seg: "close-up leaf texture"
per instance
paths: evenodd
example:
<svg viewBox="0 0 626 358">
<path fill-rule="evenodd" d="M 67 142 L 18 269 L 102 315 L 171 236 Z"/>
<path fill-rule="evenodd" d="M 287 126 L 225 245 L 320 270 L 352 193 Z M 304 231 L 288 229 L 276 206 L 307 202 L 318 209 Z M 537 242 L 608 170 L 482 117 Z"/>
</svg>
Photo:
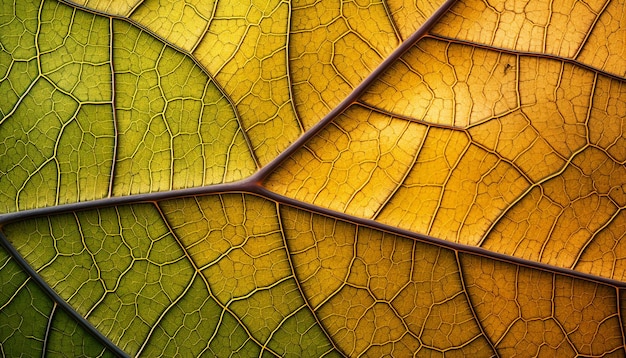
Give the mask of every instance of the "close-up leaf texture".
<svg viewBox="0 0 626 358">
<path fill-rule="evenodd" d="M 626 357 L 626 0 L 424 0 L 0 0 L 0 357 L 146 356 L 337 357 L 419 356 L 528 357 Z"/>
</svg>

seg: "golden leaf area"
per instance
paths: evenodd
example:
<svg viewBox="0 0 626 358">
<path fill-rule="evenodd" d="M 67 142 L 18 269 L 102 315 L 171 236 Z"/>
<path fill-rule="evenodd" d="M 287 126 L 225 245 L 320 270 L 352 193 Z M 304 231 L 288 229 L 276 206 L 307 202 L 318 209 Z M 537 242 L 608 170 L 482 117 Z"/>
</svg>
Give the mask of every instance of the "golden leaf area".
<svg viewBox="0 0 626 358">
<path fill-rule="evenodd" d="M 0 357 L 79 356 L 403 357 L 416 356 L 626 357 L 626 0 L 446 0 L 221 0 L 0 0 Z"/>
</svg>

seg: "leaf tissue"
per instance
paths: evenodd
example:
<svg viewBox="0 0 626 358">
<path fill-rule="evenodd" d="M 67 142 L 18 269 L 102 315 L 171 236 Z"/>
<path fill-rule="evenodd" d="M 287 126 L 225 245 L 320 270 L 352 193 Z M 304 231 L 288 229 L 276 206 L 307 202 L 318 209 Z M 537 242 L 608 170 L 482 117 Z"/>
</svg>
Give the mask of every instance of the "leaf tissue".
<svg viewBox="0 0 626 358">
<path fill-rule="evenodd" d="M 0 0 L 0 356 L 195 356 L 290 357 L 425 356 L 626 356 L 626 1 L 456 0 L 208 0 Z"/>
</svg>

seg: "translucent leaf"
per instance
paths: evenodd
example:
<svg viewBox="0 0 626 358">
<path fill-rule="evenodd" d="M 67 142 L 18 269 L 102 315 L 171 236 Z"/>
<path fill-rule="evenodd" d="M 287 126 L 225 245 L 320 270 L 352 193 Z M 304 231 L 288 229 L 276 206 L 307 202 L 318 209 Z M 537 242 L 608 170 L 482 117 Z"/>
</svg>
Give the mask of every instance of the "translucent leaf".
<svg viewBox="0 0 626 358">
<path fill-rule="evenodd" d="M 624 318 L 626 203 L 626 115 L 624 2 L 458 1 L 242 1 L 0 0 L 0 355 L 5 356 L 449 356 L 626 356 Z"/>
</svg>

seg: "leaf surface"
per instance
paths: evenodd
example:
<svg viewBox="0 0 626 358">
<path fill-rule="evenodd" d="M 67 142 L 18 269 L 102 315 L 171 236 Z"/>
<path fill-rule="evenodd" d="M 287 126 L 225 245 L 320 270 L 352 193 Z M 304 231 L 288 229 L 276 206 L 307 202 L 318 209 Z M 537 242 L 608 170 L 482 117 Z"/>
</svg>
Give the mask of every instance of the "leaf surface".
<svg viewBox="0 0 626 358">
<path fill-rule="evenodd" d="M 178 1 L 151 0 L 5 1 L 0 10 L 0 241 L 0 351 L 1 355 L 104 356 L 407 356 L 411 355 L 516 356 L 625 356 L 623 239 L 626 231 L 625 119 L 623 2 L 528 2 L 524 4 L 467 0 L 411 3 L 407 1 Z"/>
</svg>

